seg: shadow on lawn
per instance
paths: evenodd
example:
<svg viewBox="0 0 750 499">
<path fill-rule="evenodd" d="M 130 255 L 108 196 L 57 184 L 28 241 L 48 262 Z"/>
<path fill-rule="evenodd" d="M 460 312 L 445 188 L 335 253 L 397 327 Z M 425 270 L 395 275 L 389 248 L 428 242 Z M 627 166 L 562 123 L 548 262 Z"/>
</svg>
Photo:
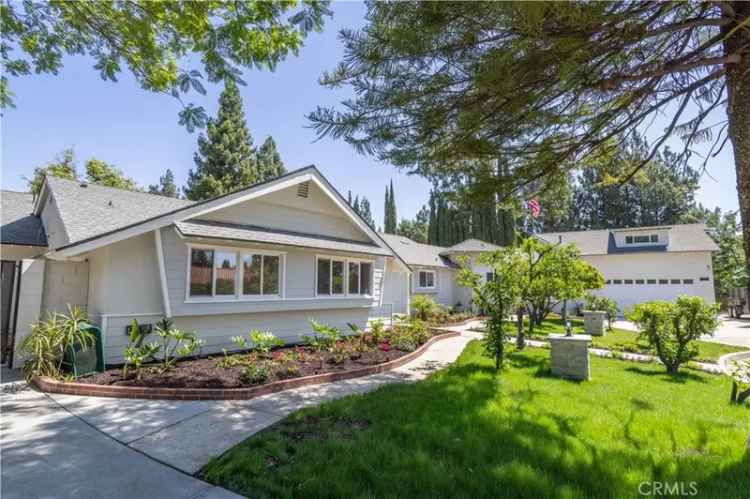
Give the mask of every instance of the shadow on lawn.
<svg viewBox="0 0 750 499">
<path fill-rule="evenodd" d="M 661 380 L 673 383 L 685 384 L 689 381 L 696 381 L 705 384 L 707 381 L 702 377 L 694 373 L 683 370 L 673 374 L 668 373 L 663 370 L 659 370 L 645 369 L 639 366 L 629 366 L 625 368 L 626 371 L 642 375 L 654 377 L 659 377 Z"/>
</svg>

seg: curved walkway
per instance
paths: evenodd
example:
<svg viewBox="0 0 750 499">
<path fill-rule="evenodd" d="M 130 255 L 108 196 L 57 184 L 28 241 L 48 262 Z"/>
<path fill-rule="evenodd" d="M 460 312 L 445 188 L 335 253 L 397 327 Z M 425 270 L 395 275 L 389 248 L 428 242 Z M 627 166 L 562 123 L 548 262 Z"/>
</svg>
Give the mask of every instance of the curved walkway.
<svg viewBox="0 0 750 499">
<path fill-rule="evenodd" d="M 30 389 L 2 395 L 2 498 L 50 497 L 83 499 L 106 497 L 110 498 L 155 497 L 166 499 L 206 499 L 239 497 L 232 493 L 201 481 L 192 476 L 210 459 L 298 409 L 353 394 L 362 394 L 389 383 L 417 381 L 453 362 L 463 350 L 467 343 L 479 335 L 467 331 L 471 325 L 449 328 L 463 335 L 436 342 L 418 359 L 392 371 L 359 378 L 297 388 L 244 401 L 177 401 L 118 399 L 38 393 Z"/>
</svg>

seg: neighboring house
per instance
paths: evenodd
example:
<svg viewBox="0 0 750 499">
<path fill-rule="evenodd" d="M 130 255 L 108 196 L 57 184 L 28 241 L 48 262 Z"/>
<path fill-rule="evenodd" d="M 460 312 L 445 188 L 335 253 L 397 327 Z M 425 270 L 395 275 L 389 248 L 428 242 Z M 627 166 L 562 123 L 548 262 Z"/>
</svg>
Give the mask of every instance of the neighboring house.
<svg viewBox="0 0 750 499">
<path fill-rule="evenodd" d="M 120 363 L 127 342 L 126 327 L 133 319 L 149 325 L 164 317 L 171 317 L 178 328 L 197 332 L 205 342 L 204 354 L 234 347 L 230 337 L 245 334 L 255 328 L 270 330 L 286 341 L 298 341 L 301 334 L 310 334 L 309 318 L 347 330 L 349 321 L 364 327 L 370 319 L 391 313 L 393 306 L 384 295 L 385 287 L 406 297 L 410 269 L 357 214 L 314 167 L 307 167 L 254 186 L 198 203 L 49 177 L 32 206 L 30 195 L 2 191 L 2 268 L 17 269 L 10 287 L 19 298 L 2 310 L 8 344 L 18 345 L 29 330 L 29 324 L 50 311 L 64 311 L 67 304 L 83 306 L 103 330 L 107 363 Z M 407 299 L 397 311 L 407 312 Z"/>
<path fill-rule="evenodd" d="M 713 272 L 711 254 L 719 248 L 708 234 L 705 224 L 680 224 L 667 226 L 539 234 L 539 238 L 553 244 L 562 243 L 573 243 L 578 247 L 583 258 L 599 270 L 605 278 L 605 287 L 593 293 L 611 298 L 616 301 L 621 312 L 638 303 L 653 300 L 672 300 L 682 294 L 702 297 L 711 303 L 715 301 Z"/>
<path fill-rule="evenodd" d="M 428 295 L 434 298 L 437 303 L 452 308 L 467 308 L 472 298 L 470 290 L 456 283 L 455 277 L 460 265 L 464 262 L 471 267 L 474 272 L 478 273 L 486 278 L 491 277 L 490 269 L 480 265 L 477 260 L 481 253 L 497 250 L 498 246 L 475 239 L 470 239 L 449 248 L 430 245 L 415 242 L 403 236 L 388 234 L 380 234 L 388 244 L 412 270 L 412 275 L 408 285 L 410 298 L 417 294 Z"/>
</svg>

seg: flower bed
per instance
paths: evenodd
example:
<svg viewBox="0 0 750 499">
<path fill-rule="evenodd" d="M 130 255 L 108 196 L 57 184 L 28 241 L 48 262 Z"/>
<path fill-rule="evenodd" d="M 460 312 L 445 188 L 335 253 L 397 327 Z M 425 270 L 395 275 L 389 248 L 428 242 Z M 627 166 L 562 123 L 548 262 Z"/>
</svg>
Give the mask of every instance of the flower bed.
<svg viewBox="0 0 750 499">
<path fill-rule="evenodd" d="M 32 382 L 44 392 L 78 395 L 131 398 L 192 400 L 247 399 L 296 387 L 354 378 L 391 370 L 401 366 L 420 356 L 430 345 L 438 341 L 460 335 L 453 332 L 433 336 L 413 352 L 407 353 L 401 350 L 391 349 L 387 352 L 391 359 L 380 363 L 360 364 L 349 364 L 349 368 L 335 369 L 307 376 L 300 376 L 274 381 L 269 380 L 253 385 L 241 385 L 234 388 L 230 387 L 196 388 L 186 387 L 139 385 L 128 384 L 105 383 L 107 372 L 90 377 L 82 378 L 72 383 L 65 383 L 49 378 L 35 377 Z M 178 363 L 176 369 L 191 363 L 213 360 L 214 363 L 222 359 L 212 358 L 189 360 Z M 96 377 L 101 377 L 102 384 L 91 383 Z M 276 351 L 290 350 L 287 348 Z"/>
</svg>

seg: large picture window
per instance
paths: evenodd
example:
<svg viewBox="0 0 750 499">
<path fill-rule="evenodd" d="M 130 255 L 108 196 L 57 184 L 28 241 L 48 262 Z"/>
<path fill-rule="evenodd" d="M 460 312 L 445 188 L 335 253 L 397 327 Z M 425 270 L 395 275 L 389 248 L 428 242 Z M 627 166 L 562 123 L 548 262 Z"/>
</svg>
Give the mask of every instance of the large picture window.
<svg viewBox="0 0 750 499">
<path fill-rule="evenodd" d="M 329 295 L 333 296 L 352 295 L 360 296 L 372 294 L 372 263 L 349 259 L 340 259 L 329 257 L 317 257 L 316 287 L 317 295 Z"/>
<path fill-rule="evenodd" d="M 188 297 L 206 298 L 211 297 L 227 299 L 233 297 L 237 299 L 268 296 L 281 296 L 282 262 L 282 255 L 206 248 L 190 248 L 190 260 Z"/>
</svg>

